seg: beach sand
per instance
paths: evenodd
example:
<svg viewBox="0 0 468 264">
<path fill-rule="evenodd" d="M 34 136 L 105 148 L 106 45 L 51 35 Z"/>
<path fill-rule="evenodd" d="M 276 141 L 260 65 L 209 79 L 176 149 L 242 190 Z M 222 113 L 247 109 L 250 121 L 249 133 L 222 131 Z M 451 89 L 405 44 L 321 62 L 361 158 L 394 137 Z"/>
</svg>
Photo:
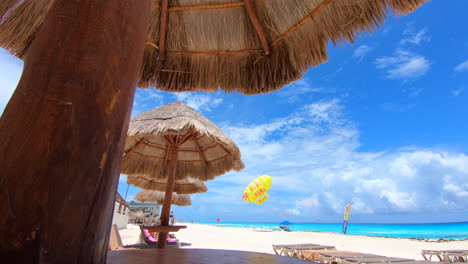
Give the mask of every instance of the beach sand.
<svg viewBox="0 0 468 264">
<path fill-rule="evenodd" d="M 182 248 L 199 248 L 218 249 L 239 250 L 274 254 L 271 246 L 274 244 L 314 243 L 318 244 L 335 246 L 338 250 L 343 250 L 377 254 L 394 257 L 401 257 L 422 260 L 421 250 L 426 249 L 468 249 L 468 241 L 466 240 L 436 242 L 412 239 L 375 237 L 348 235 L 320 232 L 296 232 L 274 231 L 268 232 L 244 228 L 222 227 L 197 224 L 182 224 L 187 226 L 187 229 L 182 229 L 175 234 L 181 243 L 190 243 L 190 246 L 185 246 Z M 138 239 L 140 232 L 139 226 L 129 225 L 127 229 L 119 230 L 124 244 L 133 244 L 138 243 Z"/>
</svg>

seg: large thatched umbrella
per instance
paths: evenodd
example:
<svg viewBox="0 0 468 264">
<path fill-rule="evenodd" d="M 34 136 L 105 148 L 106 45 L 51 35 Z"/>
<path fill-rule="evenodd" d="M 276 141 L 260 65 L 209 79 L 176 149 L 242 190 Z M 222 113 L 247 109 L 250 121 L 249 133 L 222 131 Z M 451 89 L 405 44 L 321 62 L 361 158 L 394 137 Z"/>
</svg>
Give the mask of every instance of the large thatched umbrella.
<svg viewBox="0 0 468 264">
<path fill-rule="evenodd" d="M 427 0 L 255 0 L 189 0 L 179 1 L 159 0 L 151 2 L 151 23 L 147 36 L 145 54 L 139 86 L 143 88 L 152 87 L 169 91 L 217 91 L 219 87 L 226 91 L 238 91 L 248 94 L 255 94 L 275 90 L 292 81 L 299 79 L 309 67 L 319 65 L 327 60 L 326 48 L 329 42 L 335 43 L 346 41 L 352 42 L 363 32 L 369 32 L 378 28 L 387 16 L 389 8 L 396 14 L 406 14 L 414 10 Z M 0 29 L 0 44 L 19 57 L 24 55 L 31 41 L 41 26 L 54 0 L 25 0 L 14 9 L 19 0 L 9 0 L 0 3 L 0 17 L 8 11 Z"/>
<path fill-rule="evenodd" d="M 147 190 L 159 191 L 164 192 L 167 188 L 167 179 L 156 179 L 143 176 L 139 175 L 127 175 L 127 183 L 141 188 Z M 173 192 L 179 194 L 188 194 L 203 193 L 209 191 L 205 184 L 201 181 L 188 178 L 189 179 L 183 180 L 175 180 Z"/>
<path fill-rule="evenodd" d="M 141 202 L 155 202 L 161 205 L 165 204 L 164 203 L 165 196 L 165 192 L 146 190 L 141 190 L 135 195 L 134 199 Z M 180 194 L 174 193 L 172 194 L 171 203 L 172 205 L 183 206 L 188 206 L 192 205 L 190 196 L 187 194 Z"/>
<path fill-rule="evenodd" d="M 136 84 L 145 89 L 150 86 L 169 91 L 213 91 L 219 89 L 250 94 L 272 91 L 297 78 L 309 68 L 327 60 L 325 45 L 330 42 L 352 41 L 362 32 L 370 32 L 381 24 L 391 9 L 398 14 L 405 14 L 417 9 L 425 0 L 142 0 L 2 0 L 0 4 L 0 46 L 26 61 L 23 75 L 0 121 L 0 151 L 5 157 L 0 158 L 0 211 L 4 213 L 0 219 L 0 255 L 16 252 L 18 256 L 36 256 L 37 252 L 48 252 L 39 257 L 64 262 L 78 259 L 84 262 L 103 262 L 107 253 L 107 244 L 122 149 Z"/>
<path fill-rule="evenodd" d="M 121 173 L 129 175 L 145 175 L 150 178 L 167 181 L 165 192 L 165 201 L 161 215 L 161 225 L 168 225 L 169 219 L 171 197 L 173 193 L 176 180 L 183 181 L 194 181 L 188 178 L 205 181 L 210 180 L 231 170 L 239 171 L 244 168 L 239 150 L 235 143 L 210 121 L 191 108 L 181 102 L 174 102 L 141 114 L 131 119 L 121 167 Z M 167 233 L 160 232 L 158 246 L 163 248 Z"/>
</svg>

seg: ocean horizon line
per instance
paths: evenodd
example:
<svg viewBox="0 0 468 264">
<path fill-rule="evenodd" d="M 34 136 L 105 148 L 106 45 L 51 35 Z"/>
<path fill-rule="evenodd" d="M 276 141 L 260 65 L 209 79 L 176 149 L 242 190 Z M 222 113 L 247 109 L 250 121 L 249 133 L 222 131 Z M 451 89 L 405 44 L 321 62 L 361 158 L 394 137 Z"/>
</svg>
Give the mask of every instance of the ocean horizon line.
<svg viewBox="0 0 468 264">
<path fill-rule="evenodd" d="M 432 223 L 351 223 L 347 224 L 347 230 L 346 234 L 353 235 L 388 237 L 438 240 L 451 240 L 468 239 L 468 222 Z M 288 225 L 285 231 L 300 232 L 320 232 L 343 233 L 342 229 L 343 223 L 292 223 Z M 230 227 L 245 228 L 257 230 L 273 230 L 281 231 L 280 222 L 196 222 L 194 223 L 223 227 Z"/>
<path fill-rule="evenodd" d="M 349 220 L 348 225 L 352 224 L 375 225 L 427 225 L 450 224 L 468 224 L 468 221 L 445 222 L 430 222 L 416 223 L 418 222 L 410 223 L 405 223 L 399 222 L 391 223 L 387 222 L 383 223 L 373 222 L 375 223 L 369 222 L 354 222 L 350 221 Z M 278 224 L 282 222 L 282 221 L 267 222 L 239 221 L 208 221 L 188 220 L 178 220 L 181 222 L 186 222 L 191 223 L 189 222 L 200 223 L 213 223 L 217 224 L 224 223 L 236 223 L 255 224 L 259 224 L 263 223 L 268 224 Z M 288 221 L 292 224 L 341 224 L 344 222 L 297 222 L 286 220 L 282 220 L 284 221 Z"/>
</svg>

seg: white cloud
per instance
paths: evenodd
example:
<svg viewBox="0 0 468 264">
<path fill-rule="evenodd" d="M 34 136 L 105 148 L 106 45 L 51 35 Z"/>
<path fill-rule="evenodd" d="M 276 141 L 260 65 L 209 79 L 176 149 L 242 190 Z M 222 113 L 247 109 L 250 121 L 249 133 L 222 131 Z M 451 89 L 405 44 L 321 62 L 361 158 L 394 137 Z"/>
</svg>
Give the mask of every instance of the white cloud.
<svg viewBox="0 0 468 264">
<path fill-rule="evenodd" d="M 404 32 L 405 37 L 400 41 L 400 44 L 403 45 L 407 44 L 418 45 L 424 42 L 430 42 L 431 38 L 427 33 L 428 33 L 428 29 L 424 28 L 416 32 L 410 27 L 411 28 L 407 28 Z"/>
<path fill-rule="evenodd" d="M 452 95 L 455 96 L 459 96 L 465 89 L 465 87 L 459 87 L 461 88 L 452 91 Z"/>
<path fill-rule="evenodd" d="M 364 203 L 361 199 L 357 198 L 353 198 L 352 201 L 352 213 L 365 214 L 373 214 L 374 212 L 374 210 Z"/>
<path fill-rule="evenodd" d="M 296 208 L 291 208 L 293 209 L 286 209 L 285 211 L 290 214 L 296 216 L 300 215 L 301 213 L 301 211 L 300 210 Z"/>
<path fill-rule="evenodd" d="M 430 70 L 431 64 L 430 60 L 424 56 L 410 51 L 410 47 L 419 45 L 425 42 L 430 42 L 431 38 L 428 34 L 428 29 L 424 28 L 418 31 L 414 30 L 414 23 L 409 23 L 403 33 L 403 37 L 400 41 L 398 47 L 395 51 L 392 56 L 386 56 L 375 59 L 376 68 L 387 70 L 387 78 L 392 79 L 398 79 L 406 81 L 413 80 L 422 77 Z M 415 95 L 420 94 L 417 91 Z"/>
<path fill-rule="evenodd" d="M 176 99 L 184 102 L 189 106 L 196 110 L 201 112 L 205 111 L 209 112 L 213 109 L 220 105 L 223 101 L 223 99 L 219 97 L 216 97 L 216 95 L 200 94 L 188 92 L 182 92 L 184 93 L 180 93 L 176 94 Z"/>
<path fill-rule="evenodd" d="M 360 46 L 354 50 L 353 57 L 355 58 L 362 59 L 368 54 L 372 51 L 373 48 L 367 45 L 362 45 Z"/>
<path fill-rule="evenodd" d="M 443 188 L 445 190 L 454 193 L 456 196 L 461 197 L 468 197 L 468 190 L 460 187 L 461 186 L 456 185 L 451 183 L 451 184 L 444 185 Z"/>
<path fill-rule="evenodd" d="M 308 98 L 308 95 L 311 95 L 319 93 L 323 94 L 324 93 L 335 93 L 337 89 L 330 88 L 326 88 L 318 87 L 314 85 L 313 81 L 307 78 L 302 78 L 287 85 L 281 89 L 275 92 L 278 96 L 286 98 L 288 103 L 294 103 Z"/>
<path fill-rule="evenodd" d="M 395 206 L 398 211 L 408 211 L 417 207 L 415 199 L 411 193 L 396 191 L 390 191 L 386 190 L 381 193 L 380 197 L 383 197 L 387 199 L 391 204 Z"/>
<path fill-rule="evenodd" d="M 398 49 L 393 56 L 389 56 L 377 58 L 375 61 L 377 68 L 387 70 L 387 78 L 394 79 L 410 80 L 418 78 L 424 75 L 429 71 L 431 64 L 429 60 L 423 56 L 415 54 L 403 49 Z"/>
<path fill-rule="evenodd" d="M 293 215 L 297 215 L 295 216 L 301 215 L 304 211 L 312 208 L 316 208 L 320 207 L 320 203 L 319 198 L 317 194 L 305 198 L 301 200 L 297 200 L 295 203 L 295 207 L 293 208 L 287 209 L 286 211 Z"/>
<path fill-rule="evenodd" d="M 468 60 L 465 60 L 465 61 L 456 66 L 454 70 L 459 72 L 468 71 Z"/>
<path fill-rule="evenodd" d="M 319 199 L 317 194 L 312 195 L 314 196 L 308 197 L 300 201 L 296 201 L 296 205 L 302 207 L 306 208 L 319 207 L 320 205 Z"/>
<path fill-rule="evenodd" d="M 421 88 L 417 88 L 419 89 L 414 89 L 410 91 L 409 95 L 412 97 L 415 97 L 420 95 L 423 91 L 423 89 Z"/>
<path fill-rule="evenodd" d="M 277 215 L 286 211 L 295 221 L 319 218 L 323 219 L 325 214 L 342 216 L 345 204 L 353 203 L 353 212 L 360 214 L 405 213 L 468 210 L 468 205 L 465 201 L 468 188 L 455 184 L 468 182 L 468 155 L 421 148 L 413 146 L 386 152 L 359 152 L 359 133 L 354 124 L 344 118 L 340 101 L 335 99 L 310 104 L 300 108 L 297 112 L 285 117 L 258 124 L 225 125 L 223 129 L 240 147 L 246 169 L 237 173 L 232 173 L 218 178 L 216 182 L 225 184 L 229 183 L 228 191 L 216 197 L 227 204 L 238 204 L 243 212 L 254 212 L 258 208 L 245 205 L 237 199 L 243 189 L 253 178 L 265 174 L 272 176 L 273 184 L 269 192 L 269 198 L 261 207 L 266 209 L 266 214 Z M 449 180 L 440 175 L 451 175 Z M 452 185 L 461 187 L 456 189 Z"/>
</svg>

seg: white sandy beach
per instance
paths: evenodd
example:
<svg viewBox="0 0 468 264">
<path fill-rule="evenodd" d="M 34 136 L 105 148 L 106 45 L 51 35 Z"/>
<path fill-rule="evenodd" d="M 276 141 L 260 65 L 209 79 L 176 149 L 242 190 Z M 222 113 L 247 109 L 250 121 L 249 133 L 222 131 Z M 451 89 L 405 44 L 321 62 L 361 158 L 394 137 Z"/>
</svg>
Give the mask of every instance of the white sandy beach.
<svg viewBox="0 0 468 264">
<path fill-rule="evenodd" d="M 222 249 L 250 251 L 274 254 L 272 247 L 273 244 L 312 243 L 335 246 L 339 250 L 346 250 L 367 253 L 371 253 L 388 256 L 410 258 L 418 260 L 422 260 L 421 250 L 426 249 L 468 249 L 468 240 L 456 241 L 431 242 L 419 240 L 396 238 L 371 237 L 319 232 L 293 232 L 275 231 L 267 232 L 241 228 L 224 227 L 196 224 L 183 224 L 187 225 L 187 229 L 183 229 L 175 234 L 181 243 L 190 243 L 190 246 L 184 246 L 184 248 L 199 248 Z M 140 232 L 139 226 L 129 225 L 127 229 L 119 230 L 124 244 L 133 244 L 138 243 L 138 239 Z"/>
</svg>

